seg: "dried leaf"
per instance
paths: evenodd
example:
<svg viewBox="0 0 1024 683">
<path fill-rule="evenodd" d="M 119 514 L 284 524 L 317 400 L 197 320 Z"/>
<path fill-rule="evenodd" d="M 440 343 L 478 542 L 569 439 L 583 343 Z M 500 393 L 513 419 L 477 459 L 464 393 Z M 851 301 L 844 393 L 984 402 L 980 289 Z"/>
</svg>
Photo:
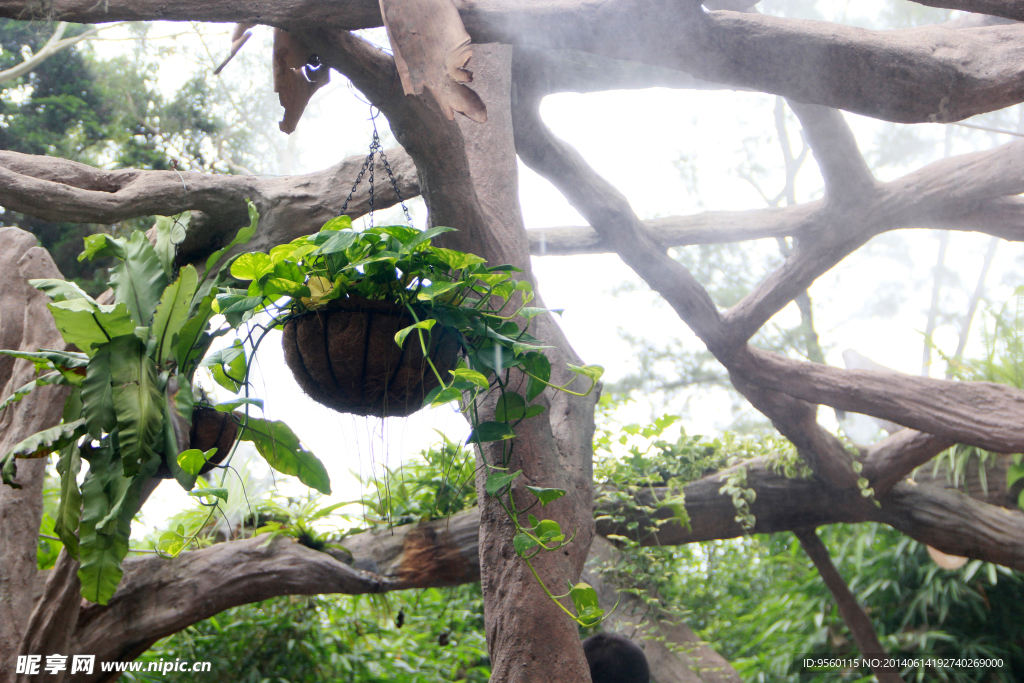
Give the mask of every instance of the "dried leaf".
<svg viewBox="0 0 1024 683">
<path fill-rule="evenodd" d="M 228 55 L 214 71 L 214 75 L 218 75 L 240 50 L 252 35 L 250 29 L 256 24 L 250 23 L 236 23 L 232 36 L 232 43 L 230 51 Z"/>
<path fill-rule="evenodd" d="M 470 36 L 466 31 L 456 8 L 451 0 L 379 0 L 386 27 L 405 94 L 420 95 L 425 87 L 429 90 L 449 120 L 453 119 L 455 110 L 482 124 L 487 118 L 486 107 L 478 95 L 464 84 L 472 81 L 472 72 L 465 68 L 472 55 Z"/>
<path fill-rule="evenodd" d="M 313 94 L 321 87 L 329 82 L 329 69 L 324 66 L 314 71 L 304 69 L 314 53 L 288 33 L 280 29 L 274 29 L 273 64 L 274 89 L 279 95 L 280 104 L 285 108 L 284 118 L 279 124 L 281 131 L 287 133 L 293 132 L 305 108 Z"/>
</svg>

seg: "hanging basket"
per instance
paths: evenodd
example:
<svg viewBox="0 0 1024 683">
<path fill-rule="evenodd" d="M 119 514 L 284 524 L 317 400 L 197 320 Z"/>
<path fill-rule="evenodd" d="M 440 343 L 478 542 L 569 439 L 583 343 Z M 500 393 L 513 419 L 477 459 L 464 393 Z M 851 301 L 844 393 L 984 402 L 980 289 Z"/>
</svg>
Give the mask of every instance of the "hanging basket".
<svg viewBox="0 0 1024 683">
<path fill-rule="evenodd" d="M 409 334 L 402 348 L 395 343 L 395 333 L 416 322 L 404 307 L 392 302 L 350 297 L 333 301 L 323 309 L 296 317 L 285 324 L 283 338 L 285 360 L 304 391 L 316 401 L 335 410 L 365 416 L 407 416 L 420 409 L 426 394 L 438 385 L 438 379 L 424 358 L 419 336 L 415 331 Z M 435 328 L 430 336 L 429 357 L 442 377 L 448 377 L 458 358 L 459 344 L 455 334 Z"/>
<path fill-rule="evenodd" d="M 238 425 L 231 413 L 220 412 L 210 407 L 201 406 L 193 409 L 192 420 L 190 432 L 190 448 L 201 450 L 205 452 L 213 448 L 217 448 L 216 452 L 200 471 L 199 475 L 205 475 L 226 458 L 230 452 L 236 440 L 238 432 Z M 165 462 L 161 464 L 154 477 L 168 479 L 173 477 Z"/>
</svg>

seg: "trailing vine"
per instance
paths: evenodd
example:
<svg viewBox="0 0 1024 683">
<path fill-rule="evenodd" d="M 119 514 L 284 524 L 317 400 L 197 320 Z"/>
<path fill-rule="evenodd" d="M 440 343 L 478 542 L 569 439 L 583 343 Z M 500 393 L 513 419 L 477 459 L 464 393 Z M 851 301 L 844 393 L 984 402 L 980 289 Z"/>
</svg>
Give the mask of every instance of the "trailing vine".
<svg viewBox="0 0 1024 683">
<path fill-rule="evenodd" d="M 540 518 L 529 512 L 537 503 L 542 507 L 565 495 L 564 489 L 523 486 L 536 502 L 519 510 L 511 492 L 522 471 L 510 471 L 517 425 L 544 412 L 544 406 L 534 402 L 546 388 L 584 397 L 594 389 L 603 371 L 599 366 L 567 366 L 574 380 L 560 385 L 551 382 L 552 369 L 541 342 L 528 333 L 530 321 L 547 310 L 528 306 L 533 297 L 531 283 L 512 279 L 518 268 L 508 265 L 488 266 L 480 256 L 433 246 L 430 240 L 453 229 L 439 226 L 422 232 L 407 226 L 372 227 L 361 232 L 353 231 L 349 217 L 341 216 L 328 221 L 318 233 L 273 248 L 268 255 L 256 252 L 239 255 L 231 267 L 231 276 L 250 283 L 246 289 L 225 288 L 216 300 L 216 310 L 229 315 L 251 316 L 264 310 L 270 314 L 273 328 L 283 329 L 292 320 L 303 315 L 331 310 L 346 299 L 381 300 L 399 304 L 413 322 L 395 333 L 394 342 L 400 346 L 417 343 L 437 385 L 424 396 L 423 407 L 457 403 L 473 428 L 467 441 L 482 449 L 484 444 L 497 444 L 497 460 L 486 464 L 485 492 L 499 502 L 514 526 L 513 546 L 548 596 L 577 623 L 589 627 L 604 618 L 593 588 L 581 582 L 565 593 L 557 596 L 539 577 L 532 560 L 543 552 L 556 552 L 572 542 L 576 534 L 567 535 L 555 520 Z M 462 356 L 456 367 L 443 374 L 430 354 L 440 335 L 452 334 L 458 341 Z M 527 377 L 524 393 L 512 390 L 513 370 Z M 481 419 L 483 402 L 494 402 L 493 420 Z M 559 601 L 567 596 L 574 605 L 575 614 Z"/>
</svg>

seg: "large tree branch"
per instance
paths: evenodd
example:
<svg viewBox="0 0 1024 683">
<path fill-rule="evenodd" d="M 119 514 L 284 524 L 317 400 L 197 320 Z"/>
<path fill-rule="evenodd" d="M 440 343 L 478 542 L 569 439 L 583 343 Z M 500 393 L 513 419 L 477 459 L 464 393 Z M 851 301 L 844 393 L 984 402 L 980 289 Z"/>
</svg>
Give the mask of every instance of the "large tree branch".
<svg viewBox="0 0 1024 683">
<path fill-rule="evenodd" d="M 340 210 L 365 158 L 353 156 L 328 169 L 305 175 L 277 178 L 131 169 L 108 171 L 64 159 L 0 151 L 0 206 L 48 220 L 109 224 L 145 215 L 172 215 L 191 210 L 199 213 L 178 253 L 182 258 L 201 257 L 230 241 L 239 227 L 247 223 L 246 199 L 251 199 L 262 214 L 257 235 L 247 247 L 262 250 L 316 231 Z M 403 198 L 419 194 L 417 173 L 410 157 L 400 147 L 386 151 Z M 367 183 L 360 184 L 345 212 L 354 218 L 365 214 L 370 207 Z M 385 208 L 399 201 L 390 182 L 375 188 L 375 209 Z M 377 160 L 377 177 L 384 177 L 383 165 Z"/>
<path fill-rule="evenodd" d="M 1024 433 L 1018 428 L 1024 421 L 1024 391 L 1005 385 L 988 382 L 964 382 L 913 376 L 900 373 L 863 370 L 845 370 L 814 363 L 797 361 L 749 346 L 733 358 L 731 371 L 740 372 L 746 380 L 802 400 L 884 419 L 956 442 L 965 443 L 1001 453 L 1014 453 L 1024 450 Z"/>
<path fill-rule="evenodd" d="M 230 607 L 285 594 L 370 593 L 425 586 L 449 586 L 479 580 L 480 509 L 474 508 L 444 520 L 355 535 L 342 543 L 352 556 L 352 566 L 281 537 L 268 544 L 262 537 L 222 544 L 184 554 L 171 561 L 152 556 L 127 560 L 124 582 L 107 606 L 87 605 L 80 614 L 72 650 L 110 660 L 134 658 L 155 640 Z M 758 494 L 750 509 L 757 519 L 752 533 L 771 533 L 841 522 L 881 521 L 945 552 L 1024 569 L 1024 550 L 1018 540 L 1024 533 L 1024 514 L 979 502 L 958 492 L 903 482 L 879 498 L 880 509 L 854 489 L 836 491 L 813 479 L 789 479 L 775 472 L 770 458 L 745 462 L 747 485 Z M 730 497 L 718 491 L 734 467 L 689 484 L 684 490 L 691 528 L 671 522 L 654 527 L 647 516 L 627 517 L 624 523 L 598 522 L 599 533 L 637 536 L 644 544 L 672 545 L 744 535 Z M 659 508 L 653 519 L 671 519 L 676 512 L 658 506 L 668 493 L 655 486 L 641 491 L 637 502 Z M 620 515 L 627 511 L 602 509 L 598 512 Z M 629 529 L 629 521 L 639 521 L 640 529 Z"/>
<path fill-rule="evenodd" d="M 749 507 L 757 522 L 747 531 L 735 519 L 737 514 L 730 496 L 718 492 L 735 468 L 730 468 L 687 485 L 684 490 L 689 527 L 674 523 L 675 512 L 669 507 L 660 507 L 660 501 L 669 498 L 670 491 L 654 487 L 638 494 L 638 503 L 658 509 L 653 515 L 627 515 L 622 523 L 611 522 L 605 515 L 622 515 L 623 511 L 602 507 L 596 511 L 603 517 L 596 527 L 602 537 L 615 534 L 635 538 L 645 545 L 680 545 L 693 542 L 739 537 L 749 533 L 776 533 L 805 527 L 839 523 L 882 522 L 921 542 L 953 555 L 965 556 L 1024 570 L 1024 512 L 985 503 L 953 490 L 903 481 L 893 486 L 888 495 L 878 496 L 879 508 L 856 488 L 836 490 L 815 479 L 789 479 L 773 470 L 771 459 L 758 458 L 738 466 L 746 468 L 746 485 L 756 492 L 756 499 Z M 656 526 L 659 519 L 669 521 Z"/>
<path fill-rule="evenodd" d="M 883 658 L 886 652 L 879 641 L 870 619 L 865 611 L 859 604 L 833 563 L 826 547 L 813 528 L 796 529 L 794 532 L 807 555 L 811 559 L 823 581 L 833 596 L 839 611 L 862 655 L 874 658 Z M 873 665 L 870 667 L 880 683 L 904 683 L 897 669 Z"/>
<path fill-rule="evenodd" d="M 547 49 L 572 49 L 684 71 L 702 80 L 749 88 L 897 122 L 953 121 L 1015 104 L 1024 99 L 1024 58 L 1017 49 L 1024 26 L 1013 25 L 966 29 L 928 27 L 893 31 L 871 31 L 849 26 L 726 11 L 704 13 L 698 4 L 661 0 L 552 0 L 541 4 L 524 0 L 458 0 L 456 4 L 474 43 L 500 42 Z M 133 20 L 227 21 L 264 23 L 295 31 L 323 28 L 356 29 L 382 25 L 378 3 L 369 0 L 327 4 L 317 1 L 239 3 L 235 0 L 169 3 L 152 0 L 60 0 L 41 6 L 30 0 L 0 0 L 0 16 L 18 19 L 55 19 L 85 23 Z"/>
<path fill-rule="evenodd" d="M 995 16 L 1024 22 L 1024 3 L 1019 0 L 912 0 L 919 4 L 939 8 L 959 10 L 966 12 Z"/>
<path fill-rule="evenodd" d="M 670 257 L 632 210 L 628 201 L 618 190 L 593 170 L 573 147 L 556 136 L 543 122 L 539 114 L 540 95 L 532 88 L 533 73 L 522 68 L 516 62 L 517 98 L 513 108 L 516 151 L 525 163 L 555 185 L 569 201 L 588 221 L 605 242 L 612 246 L 619 256 L 665 299 L 698 336 L 712 349 L 720 347 L 728 341 L 720 335 L 720 315 L 714 303 L 703 288 L 686 268 Z"/>
</svg>

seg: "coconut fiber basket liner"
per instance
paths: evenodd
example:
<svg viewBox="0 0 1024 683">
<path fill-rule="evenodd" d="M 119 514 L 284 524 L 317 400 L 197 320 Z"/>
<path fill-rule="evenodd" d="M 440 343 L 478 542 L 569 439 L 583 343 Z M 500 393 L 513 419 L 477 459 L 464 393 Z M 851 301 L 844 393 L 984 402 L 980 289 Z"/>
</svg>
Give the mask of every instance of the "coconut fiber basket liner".
<svg viewBox="0 0 1024 683">
<path fill-rule="evenodd" d="M 415 323 L 405 307 L 393 302 L 349 297 L 332 301 L 326 308 L 293 318 L 285 324 L 283 338 L 284 356 L 298 383 L 311 398 L 328 407 L 343 412 L 366 416 L 407 416 L 420 409 L 426 394 L 438 385 L 438 381 L 423 355 L 419 335 L 413 330 L 401 348 L 395 343 L 395 333 Z M 428 355 L 443 378 L 456 364 L 460 348 L 456 334 L 438 328 L 429 332 Z"/>
<path fill-rule="evenodd" d="M 213 467 L 223 461 L 231 450 L 235 442 L 238 432 L 238 425 L 235 418 L 241 415 L 220 412 L 211 407 L 197 406 L 193 410 L 190 434 L 190 448 L 206 451 L 216 447 L 217 450 L 208 463 L 203 466 L 199 474 L 204 475 L 213 469 Z M 166 463 L 162 463 L 154 476 L 158 478 L 168 479 L 173 477 Z"/>
</svg>

